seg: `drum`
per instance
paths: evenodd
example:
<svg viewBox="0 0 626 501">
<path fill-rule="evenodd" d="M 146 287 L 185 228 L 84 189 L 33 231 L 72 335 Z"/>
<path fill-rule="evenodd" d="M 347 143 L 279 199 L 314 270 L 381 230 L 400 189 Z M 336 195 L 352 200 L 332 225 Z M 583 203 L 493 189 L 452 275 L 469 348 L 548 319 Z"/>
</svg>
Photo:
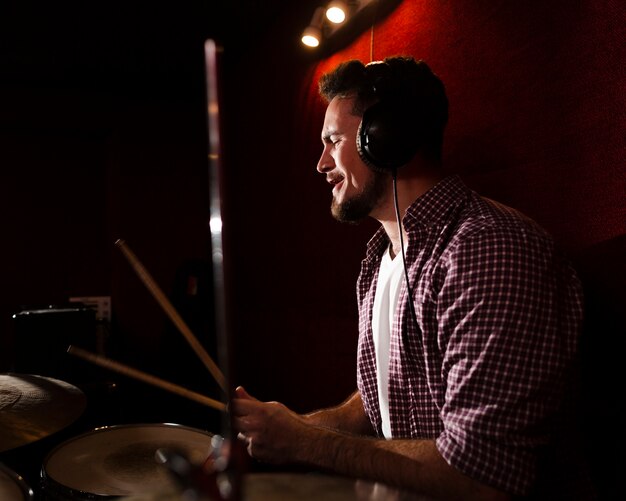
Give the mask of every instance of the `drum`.
<svg viewBox="0 0 626 501">
<path fill-rule="evenodd" d="M 80 501 L 122 496 L 139 495 L 175 490 L 176 486 L 168 471 L 154 459 L 157 449 L 167 449 L 179 452 L 194 464 L 202 464 L 211 453 L 211 434 L 197 429 L 173 424 L 138 424 L 103 427 L 66 441 L 50 452 L 44 461 L 41 472 L 43 499 L 53 501 Z"/>
<path fill-rule="evenodd" d="M 378 483 L 338 476 L 315 473 L 300 474 L 294 473 L 257 473 L 244 476 L 243 485 L 243 501 L 269 501 L 277 499 L 284 501 L 315 501 L 319 500 L 330 501 L 434 501 L 434 500 Z"/>
<path fill-rule="evenodd" d="M 253 473 L 244 475 L 243 480 L 242 501 L 384 501 L 436 501 L 431 498 L 395 488 L 379 483 L 353 479 L 339 476 L 316 473 Z M 125 497 L 122 501 L 188 501 L 190 498 L 175 492 L 158 493 Z M 199 496 L 196 501 L 209 501 L 214 498 Z"/>
<path fill-rule="evenodd" d="M 16 501 L 20 500 L 28 501 L 34 499 L 34 493 L 26 483 L 23 478 L 18 475 L 10 469 L 0 463 L 0 500 L 7 501 Z"/>
</svg>

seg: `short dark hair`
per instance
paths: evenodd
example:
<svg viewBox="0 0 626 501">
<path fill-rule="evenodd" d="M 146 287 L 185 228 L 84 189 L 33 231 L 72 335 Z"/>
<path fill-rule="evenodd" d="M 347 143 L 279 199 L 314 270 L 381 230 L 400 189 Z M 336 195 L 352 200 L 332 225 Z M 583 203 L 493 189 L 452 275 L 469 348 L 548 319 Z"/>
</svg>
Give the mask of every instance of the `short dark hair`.
<svg viewBox="0 0 626 501">
<path fill-rule="evenodd" d="M 356 59 L 339 64 L 335 70 L 322 76 L 319 82 L 319 93 L 328 103 L 335 97 L 355 97 L 352 113 L 359 116 L 371 105 L 380 100 L 394 100 L 413 113 L 426 137 L 421 138 L 423 154 L 437 159 L 441 158 L 443 135 L 448 118 L 448 101 L 443 83 L 424 61 L 405 56 L 396 56 L 366 65 Z"/>
</svg>

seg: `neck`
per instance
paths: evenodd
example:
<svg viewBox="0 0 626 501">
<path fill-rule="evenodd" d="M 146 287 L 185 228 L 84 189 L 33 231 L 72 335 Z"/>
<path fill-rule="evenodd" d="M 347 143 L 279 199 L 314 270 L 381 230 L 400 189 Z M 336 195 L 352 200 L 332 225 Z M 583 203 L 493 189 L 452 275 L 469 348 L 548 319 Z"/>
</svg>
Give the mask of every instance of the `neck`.
<svg viewBox="0 0 626 501">
<path fill-rule="evenodd" d="M 414 201 L 425 193 L 438 183 L 443 177 L 439 169 L 429 171 L 428 173 L 417 176 L 409 170 L 404 167 L 397 172 L 397 180 L 398 206 L 401 220 L 404 216 L 407 209 Z M 396 255 L 401 252 L 401 247 L 399 227 L 396 217 L 392 184 L 390 177 L 388 194 L 377 208 L 371 215 L 381 223 L 391 243 L 390 251 L 392 259 Z M 402 236 L 405 243 L 407 238 L 404 228 L 402 228 Z"/>
</svg>

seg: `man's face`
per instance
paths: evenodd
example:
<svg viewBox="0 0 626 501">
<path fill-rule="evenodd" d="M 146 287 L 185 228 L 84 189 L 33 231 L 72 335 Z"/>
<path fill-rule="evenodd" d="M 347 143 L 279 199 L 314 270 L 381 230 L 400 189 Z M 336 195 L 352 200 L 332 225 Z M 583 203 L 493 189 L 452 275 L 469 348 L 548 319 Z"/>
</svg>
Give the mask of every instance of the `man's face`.
<svg viewBox="0 0 626 501">
<path fill-rule="evenodd" d="M 382 201 L 387 185 L 387 175 L 373 171 L 361 159 L 356 148 L 356 137 L 361 118 L 352 114 L 354 98 L 344 98 L 336 97 L 329 103 L 326 113 L 322 133 L 323 151 L 317 166 L 319 172 L 326 175 L 326 179 L 333 187 L 332 192 L 333 198 L 331 206 L 331 213 L 338 220 L 344 222 L 356 222 L 370 215 L 375 217 L 376 210 Z"/>
</svg>

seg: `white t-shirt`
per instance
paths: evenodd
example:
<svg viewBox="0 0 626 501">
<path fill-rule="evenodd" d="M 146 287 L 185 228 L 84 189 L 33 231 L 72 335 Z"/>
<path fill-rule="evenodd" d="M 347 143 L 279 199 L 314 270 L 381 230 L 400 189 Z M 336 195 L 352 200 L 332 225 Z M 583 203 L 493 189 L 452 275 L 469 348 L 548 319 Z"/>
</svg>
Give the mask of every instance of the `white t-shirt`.
<svg viewBox="0 0 626 501">
<path fill-rule="evenodd" d="M 381 260 L 372 315 L 372 324 L 373 338 L 376 356 L 377 376 L 377 382 L 383 435 L 387 438 L 392 438 L 390 423 L 389 410 L 389 374 L 390 340 L 398 302 L 400 287 L 404 274 L 402 255 L 397 255 L 392 261 L 388 248 Z"/>
</svg>

